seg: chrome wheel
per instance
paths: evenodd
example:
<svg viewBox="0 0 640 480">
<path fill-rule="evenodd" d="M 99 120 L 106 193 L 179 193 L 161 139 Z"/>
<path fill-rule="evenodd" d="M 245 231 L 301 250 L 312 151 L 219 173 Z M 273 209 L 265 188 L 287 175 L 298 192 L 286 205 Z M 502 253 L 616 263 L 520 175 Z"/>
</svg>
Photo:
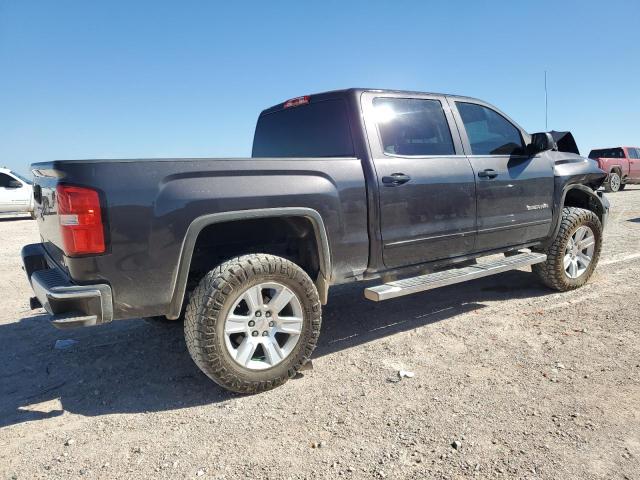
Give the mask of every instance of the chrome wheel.
<svg viewBox="0 0 640 480">
<path fill-rule="evenodd" d="M 619 175 L 615 172 L 611 172 L 610 175 L 609 181 L 610 189 L 614 192 L 616 192 L 620 190 L 621 183 L 621 179 Z"/>
<path fill-rule="evenodd" d="M 574 279 L 578 278 L 586 272 L 592 261 L 595 249 L 595 235 L 589 226 L 582 225 L 575 230 L 566 245 L 564 259 L 564 268 L 565 272 L 569 278 Z"/>
<path fill-rule="evenodd" d="M 225 345 L 232 358 L 239 364 L 247 369 L 258 370 L 270 368 L 280 363 L 289 356 L 299 341 L 302 332 L 304 316 L 301 302 L 293 292 L 284 285 L 274 282 L 267 282 L 250 287 L 241 293 L 226 317 L 224 327 Z"/>
</svg>

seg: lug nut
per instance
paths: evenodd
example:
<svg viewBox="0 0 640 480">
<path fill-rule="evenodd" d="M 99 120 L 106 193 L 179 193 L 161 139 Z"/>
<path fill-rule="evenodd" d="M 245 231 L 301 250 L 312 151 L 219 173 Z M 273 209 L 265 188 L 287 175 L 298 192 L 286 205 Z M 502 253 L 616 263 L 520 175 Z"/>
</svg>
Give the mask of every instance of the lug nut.
<svg viewBox="0 0 640 480">
<path fill-rule="evenodd" d="M 252 331 L 252 336 L 256 337 L 256 335 L 257 337 L 259 332 L 257 331 Z"/>
<path fill-rule="evenodd" d="M 262 336 L 268 336 L 268 332 L 267 331 L 263 331 L 262 334 Z"/>
<path fill-rule="evenodd" d="M 272 321 L 269 322 L 269 327 L 274 327 L 275 323 Z"/>
<path fill-rule="evenodd" d="M 267 311 L 265 314 L 265 315 L 267 318 L 271 317 L 271 312 Z"/>
<path fill-rule="evenodd" d="M 257 311 L 255 314 L 256 317 L 259 317 L 263 314 L 259 311 Z"/>
<path fill-rule="evenodd" d="M 251 327 L 255 326 L 255 321 L 252 320 L 248 322 L 249 327 Z"/>
</svg>

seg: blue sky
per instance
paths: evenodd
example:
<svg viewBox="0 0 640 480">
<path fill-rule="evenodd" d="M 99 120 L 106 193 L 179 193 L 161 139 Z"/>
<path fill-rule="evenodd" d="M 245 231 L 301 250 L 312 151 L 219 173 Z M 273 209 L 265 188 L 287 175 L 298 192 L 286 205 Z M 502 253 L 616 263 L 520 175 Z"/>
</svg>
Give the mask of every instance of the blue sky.
<svg viewBox="0 0 640 480">
<path fill-rule="evenodd" d="M 26 173 L 31 162 L 51 159 L 228 156 L 249 156 L 256 117 L 263 108 L 292 97 L 325 90 L 355 86 L 445 92 L 475 96 L 495 104 L 531 132 L 544 130 L 543 71 L 549 71 L 549 129 L 572 130 L 584 155 L 592 147 L 640 143 L 640 1 L 493 2 L 489 1 L 323 1 L 172 1 L 0 0 L 0 164 Z"/>
</svg>

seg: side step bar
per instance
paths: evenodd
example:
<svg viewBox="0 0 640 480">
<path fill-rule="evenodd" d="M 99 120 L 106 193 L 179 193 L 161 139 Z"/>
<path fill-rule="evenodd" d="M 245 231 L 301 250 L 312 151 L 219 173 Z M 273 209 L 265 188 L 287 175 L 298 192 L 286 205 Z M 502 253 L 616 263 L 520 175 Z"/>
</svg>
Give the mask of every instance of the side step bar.
<svg viewBox="0 0 640 480">
<path fill-rule="evenodd" d="M 539 263 L 546 261 L 547 255 L 538 253 L 519 253 L 519 254 L 507 257 L 494 261 L 462 268 L 448 270 L 399 280 L 368 288 L 364 290 L 365 298 L 374 301 L 380 301 L 420 292 L 472 280 Z"/>
</svg>

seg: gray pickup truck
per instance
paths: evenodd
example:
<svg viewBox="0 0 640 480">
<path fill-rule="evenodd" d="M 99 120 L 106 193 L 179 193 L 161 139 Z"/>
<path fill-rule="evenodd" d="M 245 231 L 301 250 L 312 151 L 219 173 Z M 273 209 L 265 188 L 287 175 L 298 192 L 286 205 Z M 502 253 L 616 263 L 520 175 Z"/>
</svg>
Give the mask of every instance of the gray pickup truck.
<svg viewBox="0 0 640 480">
<path fill-rule="evenodd" d="M 23 265 L 33 289 L 32 308 L 45 307 L 56 327 L 87 326 L 140 317 L 160 317 L 168 321 L 184 320 L 186 343 L 194 361 L 204 373 L 223 387 L 238 392 L 259 392 L 278 386 L 291 377 L 310 359 L 320 332 L 322 307 L 328 300 L 331 285 L 379 278 L 363 291 L 366 299 L 381 301 L 531 265 L 544 284 L 561 291 L 579 287 L 589 279 L 598 261 L 609 205 L 598 189 L 606 177 L 593 160 L 581 157 L 570 134 L 527 133 L 502 112 L 487 103 L 467 97 L 388 90 L 351 89 L 295 98 L 263 111 L 257 121 L 251 158 L 53 161 L 33 164 L 35 211 L 42 242 L 23 247 Z"/>
</svg>

